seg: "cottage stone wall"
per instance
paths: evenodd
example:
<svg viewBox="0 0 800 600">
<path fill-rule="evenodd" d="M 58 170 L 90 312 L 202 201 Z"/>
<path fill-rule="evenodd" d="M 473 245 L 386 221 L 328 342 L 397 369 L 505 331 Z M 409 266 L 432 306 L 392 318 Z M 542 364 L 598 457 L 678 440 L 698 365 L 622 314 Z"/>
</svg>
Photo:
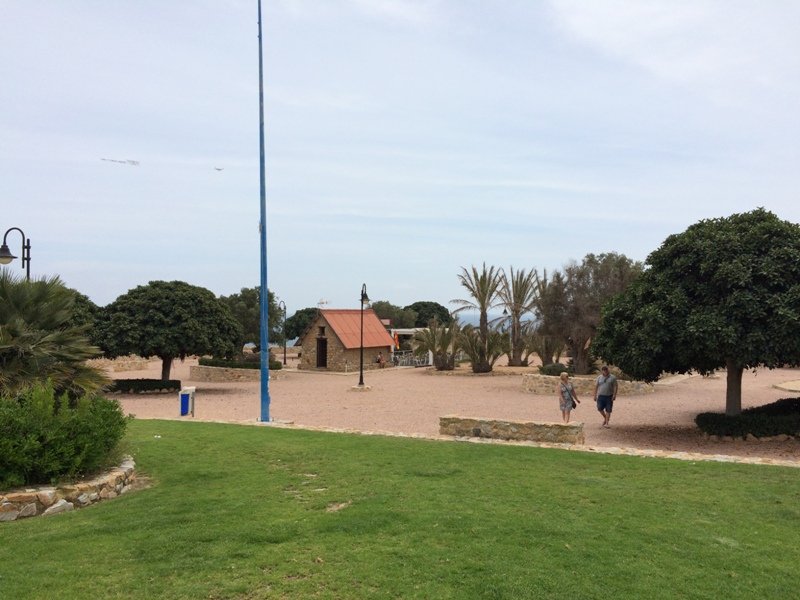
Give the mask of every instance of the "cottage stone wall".
<svg viewBox="0 0 800 600">
<path fill-rule="evenodd" d="M 553 443 L 584 444 L 583 423 L 579 422 L 570 423 L 532 422 L 493 420 L 449 415 L 440 417 L 440 434 L 461 437 L 477 437 L 510 440 L 518 440 Z"/>
<path fill-rule="evenodd" d="M 555 395 L 560 380 L 559 376 L 551 376 L 536 374 L 524 374 L 522 383 L 523 389 L 528 392 L 539 395 Z M 632 395 L 650 393 L 654 392 L 654 385 L 643 382 L 622 380 L 618 379 L 618 395 Z M 576 376 L 569 378 L 579 398 L 592 397 L 597 376 L 589 377 Z"/>
<path fill-rule="evenodd" d="M 84 507 L 102 500 L 114 498 L 129 491 L 135 479 L 135 463 L 131 457 L 126 457 L 120 466 L 103 475 L 91 480 L 57 487 L 50 486 L 5 492 L 0 492 L 0 522 L 10 521 L 33 516 L 54 514 Z"/>
</svg>

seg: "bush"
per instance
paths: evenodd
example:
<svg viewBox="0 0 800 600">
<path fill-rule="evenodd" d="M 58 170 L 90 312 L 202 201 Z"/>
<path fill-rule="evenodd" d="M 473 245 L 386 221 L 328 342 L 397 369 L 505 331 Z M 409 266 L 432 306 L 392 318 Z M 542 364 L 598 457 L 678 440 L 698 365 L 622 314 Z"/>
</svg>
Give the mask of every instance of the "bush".
<svg viewBox="0 0 800 600">
<path fill-rule="evenodd" d="M 560 363 L 551 363 L 553 364 L 538 366 L 539 372 L 541 375 L 558 376 L 563 372 L 573 373 L 573 368 Z"/>
<path fill-rule="evenodd" d="M 203 357 L 199 359 L 198 364 L 202 366 L 248 369 L 260 369 L 260 360 L 233 360 Z M 280 370 L 283 366 L 281 362 L 277 360 L 269 360 L 269 370 Z"/>
<path fill-rule="evenodd" d="M 71 407 L 67 394 L 56 397 L 52 383 L 48 382 L 31 388 L 14 398 L 0 397 L 0 489 L 55 482 L 61 479 L 72 479 L 93 473 L 120 458 L 116 449 L 125 432 L 127 419 L 117 401 L 94 395 L 81 396 Z"/>
<path fill-rule="evenodd" d="M 780 399 L 770 404 L 744 410 L 740 415 L 731 417 L 720 413 L 700 413 L 695 419 L 697 426 L 704 432 L 710 435 L 738 437 L 746 437 L 749 433 L 756 437 L 770 437 L 784 434 L 796 436 L 800 434 L 800 398 Z"/>
<path fill-rule="evenodd" d="M 180 391 L 181 387 L 181 380 L 145 379 L 115 379 L 106 391 L 109 393 L 138 393 L 161 392 L 166 393 Z"/>
</svg>

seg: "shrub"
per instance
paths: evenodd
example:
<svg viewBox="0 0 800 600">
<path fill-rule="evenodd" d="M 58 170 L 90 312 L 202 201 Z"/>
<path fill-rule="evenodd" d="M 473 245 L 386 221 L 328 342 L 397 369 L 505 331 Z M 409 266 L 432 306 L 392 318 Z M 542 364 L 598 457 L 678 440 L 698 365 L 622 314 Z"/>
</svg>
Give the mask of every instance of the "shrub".
<svg viewBox="0 0 800 600">
<path fill-rule="evenodd" d="M 203 357 L 199 359 L 198 364 L 202 366 L 249 369 L 260 369 L 260 360 L 233 360 Z M 269 362 L 269 370 L 280 370 L 283 366 L 281 361 L 271 359 Z"/>
<path fill-rule="evenodd" d="M 702 431 L 711 435 L 738 437 L 745 437 L 749 434 L 759 437 L 769 437 L 783 434 L 790 435 L 800 435 L 800 398 L 780 399 L 770 404 L 744 410 L 740 415 L 730 416 L 720 413 L 700 413 L 695 419 L 696 424 Z"/>
<path fill-rule="evenodd" d="M 573 373 L 572 367 L 559 363 L 553 363 L 548 365 L 543 365 L 538 367 L 540 374 L 544 375 L 555 376 L 559 376 L 563 372 Z"/>
<path fill-rule="evenodd" d="M 0 397 L 0 489 L 33 484 L 54 483 L 60 479 L 71 479 L 95 472 L 119 458 L 117 449 L 128 422 L 117 402 L 97 395 L 84 395 L 71 404 L 67 394 L 56 395 L 52 382 L 36 385 L 16 397 Z"/>
<path fill-rule="evenodd" d="M 146 379 L 115 379 L 106 391 L 109 393 L 146 393 L 160 392 L 167 393 L 180 391 L 181 387 L 181 380 Z"/>
</svg>

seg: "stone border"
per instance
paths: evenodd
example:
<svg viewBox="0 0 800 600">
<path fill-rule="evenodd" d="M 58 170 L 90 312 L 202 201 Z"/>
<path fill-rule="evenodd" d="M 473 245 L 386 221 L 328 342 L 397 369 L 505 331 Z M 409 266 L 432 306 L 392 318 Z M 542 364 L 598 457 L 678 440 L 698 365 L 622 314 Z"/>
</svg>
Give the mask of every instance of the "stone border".
<svg viewBox="0 0 800 600">
<path fill-rule="evenodd" d="M 567 424 L 554 422 L 531 422 L 502 420 L 446 415 L 439 418 L 440 425 L 439 434 L 457 437 L 474 437 L 509 440 L 519 440 L 541 442 L 575 444 L 583 444 L 585 440 L 582 421 Z"/>
<path fill-rule="evenodd" d="M 48 486 L 4 492 L 0 492 L 0 522 L 13 521 L 22 518 L 55 514 L 81 508 L 100 501 L 113 498 L 128 492 L 136 478 L 134 459 L 127 455 L 120 466 L 91 480 L 56 487 Z"/>
<path fill-rule="evenodd" d="M 555 396 L 557 387 L 560 380 L 559 376 L 555 376 L 536 374 L 525 374 L 522 378 L 522 388 L 527 392 L 539 395 L 550 395 Z M 643 382 L 618 379 L 618 395 L 631 395 L 651 393 L 655 390 L 653 384 Z M 591 401 L 597 376 L 575 376 L 569 378 L 579 398 L 588 397 Z"/>
</svg>

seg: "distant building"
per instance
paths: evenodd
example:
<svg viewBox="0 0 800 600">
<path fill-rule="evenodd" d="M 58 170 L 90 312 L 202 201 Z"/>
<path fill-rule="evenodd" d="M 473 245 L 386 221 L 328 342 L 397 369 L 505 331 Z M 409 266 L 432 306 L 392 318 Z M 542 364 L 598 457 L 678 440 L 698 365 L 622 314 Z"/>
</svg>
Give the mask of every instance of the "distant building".
<svg viewBox="0 0 800 600">
<path fill-rule="evenodd" d="M 331 371 L 344 372 L 358 371 L 360 364 L 361 332 L 361 309 L 320 309 L 319 313 L 299 339 L 299 344 L 302 348 L 299 369 L 323 369 Z M 378 354 L 382 353 L 388 364 L 394 341 L 372 309 L 364 309 L 363 315 L 364 370 L 378 367 L 377 360 Z"/>
</svg>

